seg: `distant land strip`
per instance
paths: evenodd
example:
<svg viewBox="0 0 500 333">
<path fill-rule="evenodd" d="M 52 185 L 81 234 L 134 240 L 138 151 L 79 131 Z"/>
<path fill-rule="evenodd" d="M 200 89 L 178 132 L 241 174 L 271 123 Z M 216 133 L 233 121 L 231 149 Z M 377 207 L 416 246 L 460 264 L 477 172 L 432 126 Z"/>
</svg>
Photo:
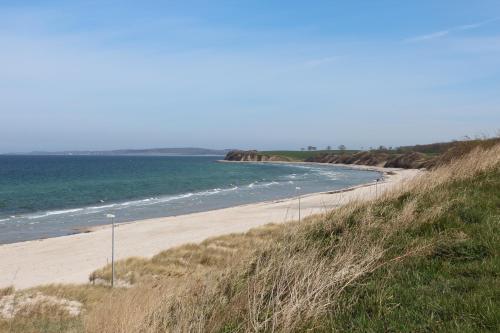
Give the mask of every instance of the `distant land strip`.
<svg viewBox="0 0 500 333">
<path fill-rule="evenodd" d="M 211 149 L 191 147 L 187 147 L 185 148 L 161 148 L 139 149 L 125 149 L 115 150 L 93 151 L 89 150 L 81 151 L 62 151 L 58 152 L 36 151 L 25 153 L 19 153 L 21 152 L 4 154 L 2 155 L 96 155 L 101 156 L 108 155 L 112 156 L 129 155 L 205 155 L 225 156 L 231 149 Z"/>
</svg>

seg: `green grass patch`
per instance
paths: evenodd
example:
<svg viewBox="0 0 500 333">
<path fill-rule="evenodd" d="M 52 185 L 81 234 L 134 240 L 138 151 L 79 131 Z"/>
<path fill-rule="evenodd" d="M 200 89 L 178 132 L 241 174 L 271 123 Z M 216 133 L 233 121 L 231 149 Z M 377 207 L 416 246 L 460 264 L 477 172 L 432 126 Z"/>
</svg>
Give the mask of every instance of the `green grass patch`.
<svg viewBox="0 0 500 333">
<path fill-rule="evenodd" d="M 327 153 L 332 154 L 352 154 L 358 152 L 359 150 L 319 150 L 315 151 L 261 151 L 262 154 L 267 155 L 283 156 L 291 159 L 299 161 L 303 161 L 308 158 L 318 156 L 318 155 Z"/>
<path fill-rule="evenodd" d="M 388 255 L 394 255 L 411 242 L 423 243 L 427 241 L 436 245 L 426 254 L 395 262 L 373 273 L 348 289 L 335 311 L 314 325 L 325 331 L 383 332 L 500 332 L 500 218 L 500 170 L 494 172 L 486 173 L 476 178 L 450 184 L 445 191 L 451 195 L 446 199 L 455 202 L 436 219 L 440 221 L 430 221 L 423 225 L 429 227 L 422 234 L 421 230 L 415 230 L 408 235 L 397 234 L 391 243 L 398 244 L 399 251 L 388 251 Z M 436 199 L 432 192 L 420 198 L 421 202 Z M 396 199 L 395 206 L 399 205 L 402 200 L 408 200 L 407 195 Z"/>
</svg>

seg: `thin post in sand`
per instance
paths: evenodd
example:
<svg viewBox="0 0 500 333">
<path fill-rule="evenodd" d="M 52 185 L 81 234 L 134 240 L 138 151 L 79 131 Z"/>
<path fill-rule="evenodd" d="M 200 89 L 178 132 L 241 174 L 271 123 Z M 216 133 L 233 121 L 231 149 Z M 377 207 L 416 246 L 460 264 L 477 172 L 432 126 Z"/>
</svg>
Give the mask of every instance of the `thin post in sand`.
<svg viewBox="0 0 500 333">
<path fill-rule="evenodd" d="M 298 192 L 302 189 L 300 187 L 296 187 L 296 190 L 299 195 L 298 196 L 298 215 L 299 219 L 298 217 L 299 223 L 301 220 L 301 199 L 300 192 Z"/>
<path fill-rule="evenodd" d="M 106 217 L 111 219 L 112 223 L 112 257 L 112 269 L 111 286 L 113 289 L 114 285 L 114 278 L 115 274 L 114 263 L 114 246 L 115 240 L 114 242 L 115 236 L 115 222 L 114 224 L 115 215 L 111 214 L 107 214 Z"/>
</svg>

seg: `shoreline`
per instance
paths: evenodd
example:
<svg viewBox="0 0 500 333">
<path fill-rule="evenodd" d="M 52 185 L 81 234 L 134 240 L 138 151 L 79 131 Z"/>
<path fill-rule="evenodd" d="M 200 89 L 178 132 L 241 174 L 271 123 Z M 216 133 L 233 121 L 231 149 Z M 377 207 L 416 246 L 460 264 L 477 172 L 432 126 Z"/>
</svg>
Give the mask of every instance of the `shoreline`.
<svg viewBox="0 0 500 333">
<path fill-rule="evenodd" d="M 273 202 L 277 200 L 285 200 L 297 197 L 296 193 L 289 193 L 288 196 L 279 196 L 275 198 L 258 199 L 245 202 L 235 202 L 217 207 L 205 207 L 201 209 L 194 209 L 191 211 L 183 211 L 172 214 L 155 214 L 152 216 L 139 216 L 115 222 L 115 224 L 126 224 L 139 222 L 145 220 L 192 214 L 227 208 L 243 206 L 259 203 L 268 202 Z M 109 222 L 99 221 L 102 223 L 90 224 L 77 224 L 70 228 L 65 229 L 59 233 L 44 234 L 43 231 L 34 237 L 27 237 L 24 239 L 17 239 L 0 241 L 0 247 L 6 245 L 62 237 L 84 233 L 94 232 L 107 226 Z M 282 161 L 237 161 L 215 160 L 214 162 L 230 163 L 271 164 L 287 164 L 308 165 L 312 166 L 317 165 L 325 166 L 333 168 L 359 170 L 377 172 L 381 174 L 379 180 L 385 179 L 386 175 L 392 171 L 387 168 L 372 166 L 344 165 L 328 163 L 305 162 L 299 161 L 292 162 Z M 57 215 L 63 212 L 79 211 L 89 209 L 100 208 L 91 206 L 74 206 L 59 208 L 52 211 L 43 211 L 33 212 L 24 216 L 35 215 L 40 215 L 39 217 L 51 215 Z M 312 192 L 302 193 L 301 196 L 326 192 L 331 192 L 330 188 L 327 186 Z M 103 203 L 104 207 L 107 205 L 114 206 L 124 204 L 119 201 L 117 202 L 111 202 Z M 184 196 L 186 193 L 180 193 L 178 194 L 172 194 L 166 196 Z M 133 202 L 142 200 L 141 197 L 136 199 L 129 199 Z M 349 186 L 356 187 L 363 184 Z M 23 214 L 17 217 L 23 217 Z M 344 190 L 340 187 L 339 190 Z M 195 196 L 198 193 L 194 192 Z M 194 193 L 187 193 L 189 195 Z"/>
<path fill-rule="evenodd" d="M 297 161 L 241 161 L 221 160 L 217 160 L 216 163 L 251 163 L 258 164 L 262 163 L 267 164 L 291 164 L 314 165 L 321 165 L 336 166 L 358 170 L 375 171 L 386 173 L 396 171 L 405 170 L 401 168 L 395 168 L 379 166 L 374 166 L 354 164 L 334 163 L 313 162 Z M 412 168 L 408 170 L 413 170 Z"/>
<path fill-rule="evenodd" d="M 116 240 L 116 259 L 121 260 L 130 257 L 150 257 L 164 250 L 188 243 L 197 243 L 209 238 L 225 234 L 245 232 L 253 228 L 271 223 L 284 223 L 296 220 L 298 216 L 297 196 L 284 199 L 272 200 L 188 214 L 140 220 L 120 223 L 115 226 Z M 86 283 L 91 272 L 104 266 L 109 263 L 111 243 L 110 238 L 111 229 L 109 225 L 101 225 L 70 235 L 0 245 L 0 288 L 12 285 L 18 289 L 30 288 L 39 285 L 57 283 Z M 375 182 L 342 189 L 301 195 L 301 215 L 305 217 L 331 210 L 354 200 L 367 200 L 375 196 Z M 375 167 L 371 170 L 383 171 L 385 180 L 378 183 L 378 192 L 381 193 L 417 175 L 420 170 L 391 170 Z"/>
<path fill-rule="evenodd" d="M 375 185 L 373 183 L 364 183 L 360 184 L 338 189 L 307 193 L 298 196 L 294 196 L 277 199 L 265 200 L 256 202 L 239 204 L 234 206 L 223 208 L 208 209 L 200 212 L 196 212 L 177 215 L 166 216 L 154 218 L 146 218 L 138 220 L 115 223 L 115 226 L 137 223 L 148 220 L 182 216 L 204 213 L 218 210 L 222 210 L 231 208 L 244 207 L 259 204 L 277 203 L 288 200 L 296 200 L 299 196 L 302 198 L 314 195 L 325 194 L 332 194 L 348 192 L 358 188 Z M 355 165 L 360 167 L 354 167 L 351 169 L 356 169 L 370 171 L 376 171 L 382 173 L 382 177 L 380 180 L 379 184 L 385 182 L 388 175 L 391 175 L 392 172 L 404 170 L 399 168 L 387 168 L 375 166 L 371 166 Z M 103 225 L 99 225 L 77 228 L 74 234 L 59 236 L 57 237 L 62 237 L 69 236 L 81 233 L 90 233 L 105 228 L 109 228 L 109 224 L 105 224 Z M 344 164 L 321 163 L 311 162 L 287 162 L 281 161 L 278 163 L 294 163 L 307 165 L 312 164 L 339 166 L 348 168 L 352 165 Z M 255 163 L 276 163 L 278 162 L 266 161 L 257 162 L 249 161 L 233 161 L 219 160 L 215 162 Z M 20 242 L 12 243 L 0 244 L 0 249 L 2 245 L 21 243 Z M 35 240 L 23 241 L 25 242 L 36 241 L 43 240 L 39 239 Z M 51 237 L 49 238 L 43 238 L 43 239 L 58 238 L 56 237 Z"/>
</svg>

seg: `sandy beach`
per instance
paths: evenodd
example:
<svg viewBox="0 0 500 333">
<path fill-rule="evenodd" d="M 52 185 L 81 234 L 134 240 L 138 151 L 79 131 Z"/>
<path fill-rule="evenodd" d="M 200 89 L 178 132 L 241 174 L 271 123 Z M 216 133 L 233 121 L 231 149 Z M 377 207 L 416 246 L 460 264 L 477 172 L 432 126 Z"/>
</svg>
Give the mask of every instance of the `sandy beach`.
<svg viewBox="0 0 500 333">
<path fill-rule="evenodd" d="M 199 242 L 218 235 L 242 232 L 269 223 L 283 223 L 298 219 L 298 198 L 287 199 L 257 203 L 192 214 L 136 221 L 117 225 L 115 234 L 116 239 L 115 246 L 117 260 L 129 257 L 150 257 L 163 250 L 184 244 Z M 105 226 L 96 228 L 91 232 L 47 239 L 0 245 L 0 288 L 12 285 L 19 289 L 29 288 L 38 285 L 58 283 L 86 283 L 91 272 L 109 263 L 111 255 L 111 227 Z M 309 194 L 301 197 L 301 216 L 304 217 L 330 210 L 353 200 L 368 200 L 383 192 L 395 187 L 412 178 L 420 172 L 419 170 L 405 170 L 369 167 L 386 173 L 384 180 L 377 185 L 373 183 L 338 191 Z"/>
</svg>

